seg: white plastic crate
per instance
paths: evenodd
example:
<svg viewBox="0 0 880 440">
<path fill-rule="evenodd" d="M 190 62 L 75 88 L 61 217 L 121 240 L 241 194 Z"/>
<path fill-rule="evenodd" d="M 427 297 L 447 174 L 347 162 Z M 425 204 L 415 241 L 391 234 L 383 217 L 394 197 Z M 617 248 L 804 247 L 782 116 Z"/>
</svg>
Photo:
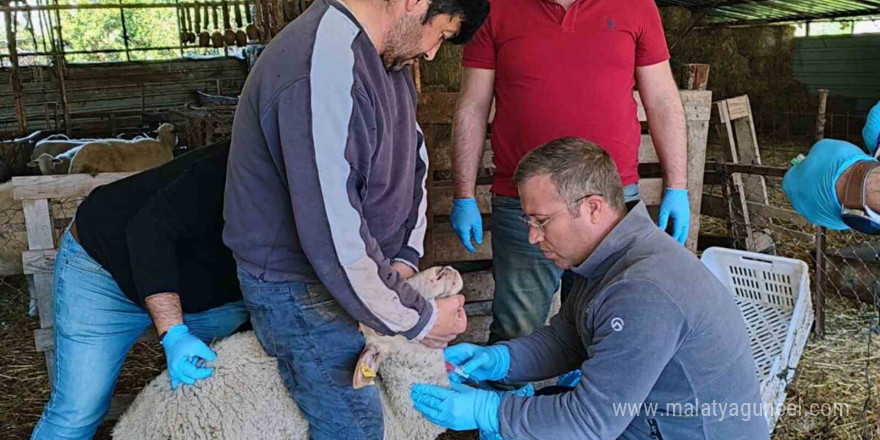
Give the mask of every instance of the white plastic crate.
<svg viewBox="0 0 880 440">
<path fill-rule="evenodd" d="M 810 288 L 808 265 L 800 260 L 722 248 L 712 247 L 703 252 L 701 261 L 730 291 L 741 310 L 747 327 L 756 364 L 767 421 L 772 433 L 786 397 L 786 387 L 793 379 L 814 319 Z"/>
</svg>

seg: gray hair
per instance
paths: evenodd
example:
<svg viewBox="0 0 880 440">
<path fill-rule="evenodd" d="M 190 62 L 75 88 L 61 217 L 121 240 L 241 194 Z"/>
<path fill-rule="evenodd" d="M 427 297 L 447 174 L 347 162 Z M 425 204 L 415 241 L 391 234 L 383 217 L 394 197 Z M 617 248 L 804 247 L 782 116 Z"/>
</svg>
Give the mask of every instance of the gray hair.
<svg viewBox="0 0 880 440">
<path fill-rule="evenodd" d="M 571 203 L 589 194 L 601 194 L 615 211 L 622 213 L 626 212 L 621 181 L 615 164 L 609 154 L 593 142 L 573 137 L 564 137 L 549 142 L 531 151 L 519 162 L 513 177 L 513 182 L 517 187 L 532 177 L 548 174 L 559 195 L 566 204 Z M 575 217 L 579 211 L 579 205 L 568 207 Z"/>
</svg>

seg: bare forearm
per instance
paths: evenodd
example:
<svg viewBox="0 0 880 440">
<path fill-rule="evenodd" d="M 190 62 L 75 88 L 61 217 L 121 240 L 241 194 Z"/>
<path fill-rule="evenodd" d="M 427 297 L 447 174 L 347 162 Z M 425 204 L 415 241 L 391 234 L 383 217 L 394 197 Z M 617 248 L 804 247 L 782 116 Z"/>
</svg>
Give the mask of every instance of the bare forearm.
<svg viewBox="0 0 880 440">
<path fill-rule="evenodd" d="M 488 119 L 494 93 L 494 70 L 464 68 L 462 72 L 462 87 L 456 107 L 453 128 L 453 144 L 454 198 L 474 198 L 476 182 L 485 145 Z"/>
<path fill-rule="evenodd" d="M 477 177 L 485 145 L 488 115 L 488 108 L 484 109 L 474 105 L 463 106 L 459 105 L 456 110 L 453 131 L 454 198 L 474 198 Z"/>
<path fill-rule="evenodd" d="M 664 173 L 664 179 L 667 187 L 683 189 L 687 187 L 687 131 L 684 111 L 679 95 L 676 93 L 651 106 L 646 108 L 648 123 L 654 145 Z"/>
<path fill-rule="evenodd" d="M 169 292 L 165 292 L 152 295 L 145 299 L 145 305 L 155 325 L 158 334 L 162 334 L 174 325 L 183 323 L 183 317 L 180 299 L 177 293 Z"/>
</svg>

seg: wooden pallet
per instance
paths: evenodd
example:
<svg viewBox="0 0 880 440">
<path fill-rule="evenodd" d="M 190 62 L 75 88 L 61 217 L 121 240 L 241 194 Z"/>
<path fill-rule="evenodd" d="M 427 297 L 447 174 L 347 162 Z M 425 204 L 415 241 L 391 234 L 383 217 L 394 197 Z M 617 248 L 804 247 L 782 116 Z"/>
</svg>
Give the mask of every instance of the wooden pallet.
<svg viewBox="0 0 880 440">
<path fill-rule="evenodd" d="M 768 229 L 774 227 L 771 218 L 761 216 L 753 207 L 760 206 L 770 206 L 764 176 L 733 173 L 728 182 L 724 182 L 725 193 L 730 203 L 727 204 L 731 237 L 744 243 L 746 250 L 754 252 L 765 252 L 774 248 L 774 243 Z M 713 120 L 723 142 L 722 150 L 726 161 L 734 163 L 753 165 L 762 165 L 749 98 L 745 95 L 714 102 L 716 111 L 713 115 Z"/>
</svg>

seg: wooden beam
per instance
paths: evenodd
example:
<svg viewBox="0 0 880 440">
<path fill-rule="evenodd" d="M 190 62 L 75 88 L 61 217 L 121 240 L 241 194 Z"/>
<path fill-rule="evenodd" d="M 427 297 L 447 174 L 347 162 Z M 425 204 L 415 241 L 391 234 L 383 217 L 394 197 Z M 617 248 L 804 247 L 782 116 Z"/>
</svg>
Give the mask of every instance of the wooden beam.
<svg viewBox="0 0 880 440">
<path fill-rule="evenodd" d="M 775 219 L 788 222 L 797 227 L 801 227 L 808 230 L 813 226 L 795 212 L 782 208 L 769 206 L 756 203 L 749 203 L 748 207 L 753 214 L 752 218 L 755 228 L 768 228 L 776 231 L 781 234 L 786 234 L 793 238 L 810 242 L 814 240 L 813 235 L 802 232 L 770 220 Z M 723 219 L 729 219 L 728 202 L 724 197 L 703 193 L 702 200 L 703 215 Z"/>
<path fill-rule="evenodd" d="M 467 342 L 480 344 L 488 342 L 489 330 L 492 320 L 492 316 L 477 316 L 473 317 L 469 317 L 466 331 L 460 335 L 453 341 L 449 344 L 452 345 L 462 342 Z"/>
<path fill-rule="evenodd" d="M 22 87 L 19 71 L 19 62 L 16 41 L 15 22 L 15 18 L 8 8 L 11 0 L 4 0 L 3 3 L 5 9 L 5 20 L 8 50 L 10 55 L 12 66 L 10 77 L 10 83 L 13 93 L 13 99 L 15 107 L 15 112 L 18 125 L 19 135 L 26 135 L 28 130 L 27 120 L 25 106 L 25 94 Z"/>
<path fill-rule="evenodd" d="M 827 100 L 829 93 L 829 89 L 819 89 L 818 92 L 819 107 L 816 120 L 814 137 L 817 142 L 824 139 L 825 135 L 826 114 Z"/>
<path fill-rule="evenodd" d="M 45 249 L 41 250 L 31 250 L 22 252 L 23 272 L 26 275 L 31 275 L 39 273 L 45 273 L 52 274 L 54 271 L 54 267 L 57 249 Z"/>
<path fill-rule="evenodd" d="M 681 88 L 685 90 L 692 90 L 703 91 L 707 90 L 710 70 L 710 65 L 706 64 L 685 64 L 682 68 Z"/>
<path fill-rule="evenodd" d="M 32 5 L 24 4 L 17 6 L 3 6 L 0 11 L 22 12 L 37 11 L 85 10 L 86 9 L 119 9 L 119 4 L 107 3 L 96 4 L 80 3 L 75 4 L 53 5 Z M 126 3 L 122 6 L 127 9 L 168 9 L 182 7 L 193 8 L 197 2 L 181 2 L 179 3 Z M 252 3 L 248 0 L 228 0 L 227 5 L 249 5 Z M 206 3 L 198 3 L 203 6 Z"/>
<path fill-rule="evenodd" d="M 430 234 L 433 241 L 433 260 L 435 265 L 455 262 L 485 260 L 492 260 L 491 231 L 484 230 L 483 237 L 483 244 L 475 247 L 475 253 L 469 253 L 463 246 L 454 231 L 435 231 Z"/>
<path fill-rule="evenodd" d="M 640 197 L 643 202 L 648 206 L 660 205 L 664 190 L 664 183 L 662 178 L 650 178 L 648 179 L 640 179 L 639 183 Z"/>
<path fill-rule="evenodd" d="M 135 174 L 133 171 L 128 173 L 101 173 L 93 175 L 87 174 L 80 174 L 58 175 L 13 177 L 13 198 L 17 200 L 30 200 L 81 197 L 85 197 L 96 187 L 116 181 Z"/>
<path fill-rule="evenodd" d="M 465 296 L 467 302 L 482 301 L 491 301 L 494 297 L 494 279 L 490 271 L 480 271 L 478 272 L 462 273 L 463 285 L 461 294 Z"/>
<path fill-rule="evenodd" d="M 459 93 L 451 92 L 420 93 L 417 112 L 417 118 L 420 124 L 453 124 L 454 112 Z M 681 90 L 681 99 L 685 109 L 687 121 L 709 121 L 711 108 L 711 93 L 704 91 L 695 91 Z M 640 121 L 646 121 L 647 117 L 638 91 L 634 91 L 634 97 L 638 104 L 637 116 Z"/>
</svg>

